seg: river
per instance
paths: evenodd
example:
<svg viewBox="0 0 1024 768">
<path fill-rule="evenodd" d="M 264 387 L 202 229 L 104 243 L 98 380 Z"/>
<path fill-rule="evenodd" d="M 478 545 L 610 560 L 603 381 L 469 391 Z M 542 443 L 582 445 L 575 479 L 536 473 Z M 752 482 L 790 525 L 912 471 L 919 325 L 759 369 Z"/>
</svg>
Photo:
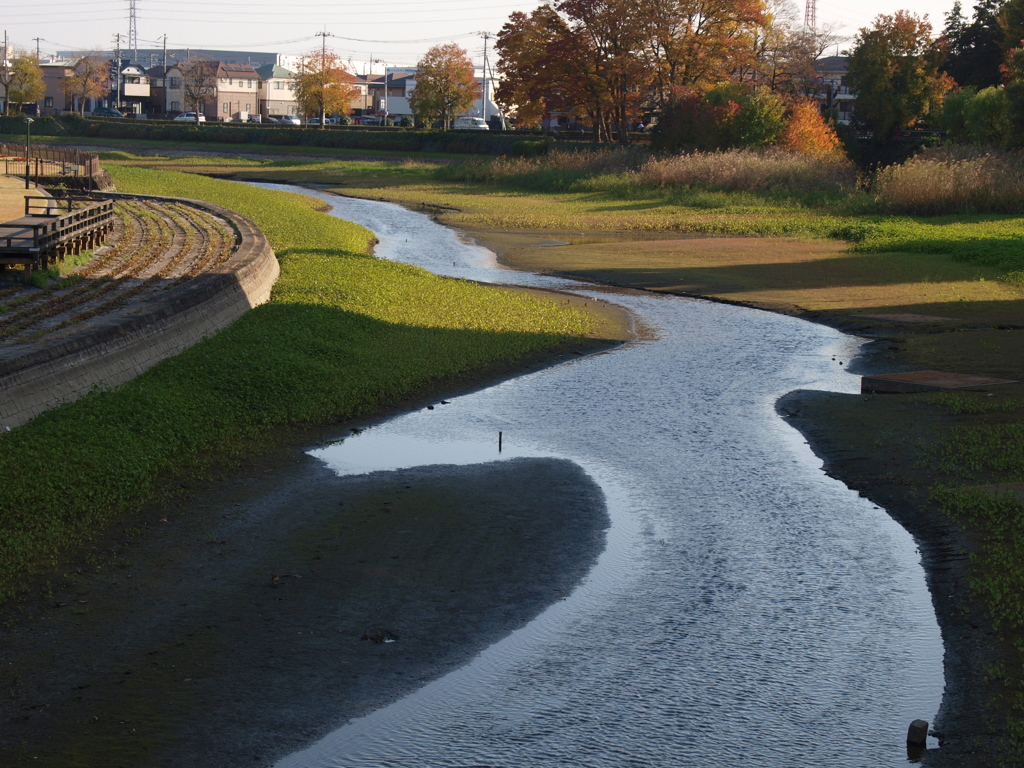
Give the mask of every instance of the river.
<svg viewBox="0 0 1024 768">
<path fill-rule="evenodd" d="M 309 748 L 280 761 L 279 768 L 343 766 L 736 766 L 783 767 L 815 765 L 874 768 L 906 764 L 906 727 L 916 717 L 933 721 L 943 692 L 942 645 L 914 542 L 884 511 L 829 477 L 803 440 L 774 410 L 776 398 L 798 387 L 856 393 L 860 381 L 838 364 L 856 355 L 860 340 L 795 318 L 699 300 L 628 291 L 502 269 L 491 254 L 418 213 L 388 204 L 310 193 L 331 203 L 333 215 L 366 225 L 378 235 L 377 256 L 420 265 L 437 273 L 481 281 L 547 287 L 617 304 L 629 310 L 646 329 L 642 339 L 454 399 L 450 404 L 405 415 L 313 453 L 341 474 L 432 464 L 488 462 L 521 455 L 566 457 L 584 468 L 604 490 L 611 518 L 607 549 L 580 588 L 470 663 L 385 708 L 347 724 Z"/>
</svg>

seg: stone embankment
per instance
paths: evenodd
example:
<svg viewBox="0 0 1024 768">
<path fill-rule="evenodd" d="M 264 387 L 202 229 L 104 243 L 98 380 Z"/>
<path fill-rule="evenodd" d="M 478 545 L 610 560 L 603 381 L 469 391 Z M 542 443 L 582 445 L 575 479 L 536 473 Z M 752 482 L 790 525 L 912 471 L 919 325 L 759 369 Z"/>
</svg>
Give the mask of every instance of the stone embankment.
<svg viewBox="0 0 1024 768">
<path fill-rule="evenodd" d="M 268 300 L 280 268 L 265 235 L 249 220 L 220 206 L 187 200 L 110 193 L 117 200 L 118 220 L 113 235 L 76 274 L 41 289 L 9 284 L 0 289 L 0 429 L 21 425 L 46 409 L 76 399 L 96 387 L 109 388 L 132 379 L 160 361 L 225 328 L 250 309 Z"/>
</svg>

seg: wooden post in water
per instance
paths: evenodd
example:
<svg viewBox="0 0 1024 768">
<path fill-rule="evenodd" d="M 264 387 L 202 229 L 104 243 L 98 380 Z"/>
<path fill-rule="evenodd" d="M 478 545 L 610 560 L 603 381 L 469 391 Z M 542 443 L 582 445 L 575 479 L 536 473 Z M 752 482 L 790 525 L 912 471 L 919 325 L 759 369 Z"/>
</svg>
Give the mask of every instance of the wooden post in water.
<svg viewBox="0 0 1024 768">
<path fill-rule="evenodd" d="M 502 450 L 502 433 L 503 432 L 499 431 L 498 442 L 498 450 L 500 454 Z"/>
</svg>

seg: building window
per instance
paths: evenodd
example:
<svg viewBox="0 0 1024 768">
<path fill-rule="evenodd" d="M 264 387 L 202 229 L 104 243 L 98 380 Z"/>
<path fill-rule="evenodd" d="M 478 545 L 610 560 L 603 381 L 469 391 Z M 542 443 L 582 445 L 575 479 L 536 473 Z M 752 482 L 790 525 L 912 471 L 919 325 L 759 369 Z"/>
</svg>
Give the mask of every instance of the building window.
<svg viewBox="0 0 1024 768">
<path fill-rule="evenodd" d="M 45 97 L 44 102 L 44 107 L 51 108 L 53 107 L 53 97 Z"/>
<path fill-rule="evenodd" d="M 252 79 L 247 79 L 247 88 L 252 88 L 253 84 L 253 83 Z"/>
<path fill-rule="evenodd" d="M 223 113 L 228 114 L 229 113 L 230 105 L 229 103 L 223 103 L 222 107 Z"/>
<path fill-rule="evenodd" d="M 274 89 L 277 90 L 283 89 L 283 83 L 280 81 L 275 81 L 274 84 Z"/>
<path fill-rule="evenodd" d="M 181 87 L 182 81 L 180 77 L 170 77 L 169 80 L 169 88 L 177 89 Z"/>
<path fill-rule="evenodd" d="M 247 103 L 245 109 L 246 112 L 251 112 L 251 104 L 249 103 Z"/>
<path fill-rule="evenodd" d="M 180 102 L 176 101 L 172 101 L 170 104 L 170 111 L 175 112 L 180 112 L 181 110 L 180 106 Z"/>
</svg>

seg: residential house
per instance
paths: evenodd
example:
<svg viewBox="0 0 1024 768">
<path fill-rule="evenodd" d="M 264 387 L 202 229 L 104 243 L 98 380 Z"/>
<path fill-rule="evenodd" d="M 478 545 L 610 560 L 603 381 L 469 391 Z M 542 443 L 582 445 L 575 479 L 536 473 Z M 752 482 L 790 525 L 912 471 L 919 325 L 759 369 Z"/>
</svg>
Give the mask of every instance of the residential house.
<svg viewBox="0 0 1024 768">
<path fill-rule="evenodd" d="M 167 117 L 173 117 L 182 112 L 188 111 L 183 86 L 183 74 L 179 66 L 173 64 L 164 71 L 164 112 Z"/>
<path fill-rule="evenodd" d="M 255 68 L 247 64 L 231 64 L 219 63 L 217 74 L 216 115 L 215 119 L 223 121 L 247 121 L 250 114 L 259 114 L 260 78 Z"/>
<path fill-rule="evenodd" d="M 246 121 L 250 114 L 257 114 L 259 107 L 259 76 L 254 68 L 247 64 L 226 64 L 222 62 L 216 62 L 216 74 L 213 95 L 208 98 L 201 111 L 209 121 Z M 169 117 L 182 112 L 192 111 L 192 105 L 186 103 L 184 84 L 184 76 L 180 65 L 173 65 L 167 69 L 164 90 L 166 101 L 166 112 Z"/>
<path fill-rule="evenodd" d="M 105 99 L 86 99 L 85 105 L 79 105 L 77 97 L 69 96 L 65 90 L 65 80 L 73 75 L 75 62 L 70 60 L 53 59 L 39 63 L 42 70 L 45 89 L 40 111 L 44 115 L 57 115 L 70 111 L 79 111 L 79 107 L 83 106 L 85 112 L 90 112 L 96 107 L 104 105 Z"/>
<path fill-rule="evenodd" d="M 262 120 L 275 120 L 288 115 L 298 115 L 298 104 L 295 98 L 296 76 L 295 72 L 277 64 L 268 64 L 256 70 L 259 81 L 258 113 Z"/>
<path fill-rule="evenodd" d="M 383 83 L 375 85 L 371 84 L 371 89 L 378 115 L 386 114 L 396 120 L 404 116 L 412 116 L 412 112 L 408 99 L 415 89 L 416 83 L 416 68 L 386 68 L 387 86 L 385 99 Z M 471 107 L 463 114 L 467 116 L 482 117 L 488 122 L 503 120 L 500 107 L 493 101 L 493 94 L 490 78 L 485 78 L 481 67 L 477 71 L 478 96 Z"/>
<path fill-rule="evenodd" d="M 850 125 L 854 116 L 854 103 L 857 95 L 848 84 L 849 56 L 829 56 L 817 60 L 813 66 L 818 76 L 816 83 L 812 84 L 810 95 L 817 100 L 823 115 L 835 114 L 837 123 Z"/>
<path fill-rule="evenodd" d="M 120 91 L 117 101 L 117 107 L 127 115 L 146 114 L 150 99 L 150 76 L 140 67 L 130 64 L 121 68 L 120 79 Z"/>
<path fill-rule="evenodd" d="M 147 74 L 150 82 L 150 96 L 145 110 L 146 114 L 156 118 L 165 118 L 167 109 L 166 86 L 166 72 L 164 66 L 154 66 L 147 70 Z"/>
</svg>

